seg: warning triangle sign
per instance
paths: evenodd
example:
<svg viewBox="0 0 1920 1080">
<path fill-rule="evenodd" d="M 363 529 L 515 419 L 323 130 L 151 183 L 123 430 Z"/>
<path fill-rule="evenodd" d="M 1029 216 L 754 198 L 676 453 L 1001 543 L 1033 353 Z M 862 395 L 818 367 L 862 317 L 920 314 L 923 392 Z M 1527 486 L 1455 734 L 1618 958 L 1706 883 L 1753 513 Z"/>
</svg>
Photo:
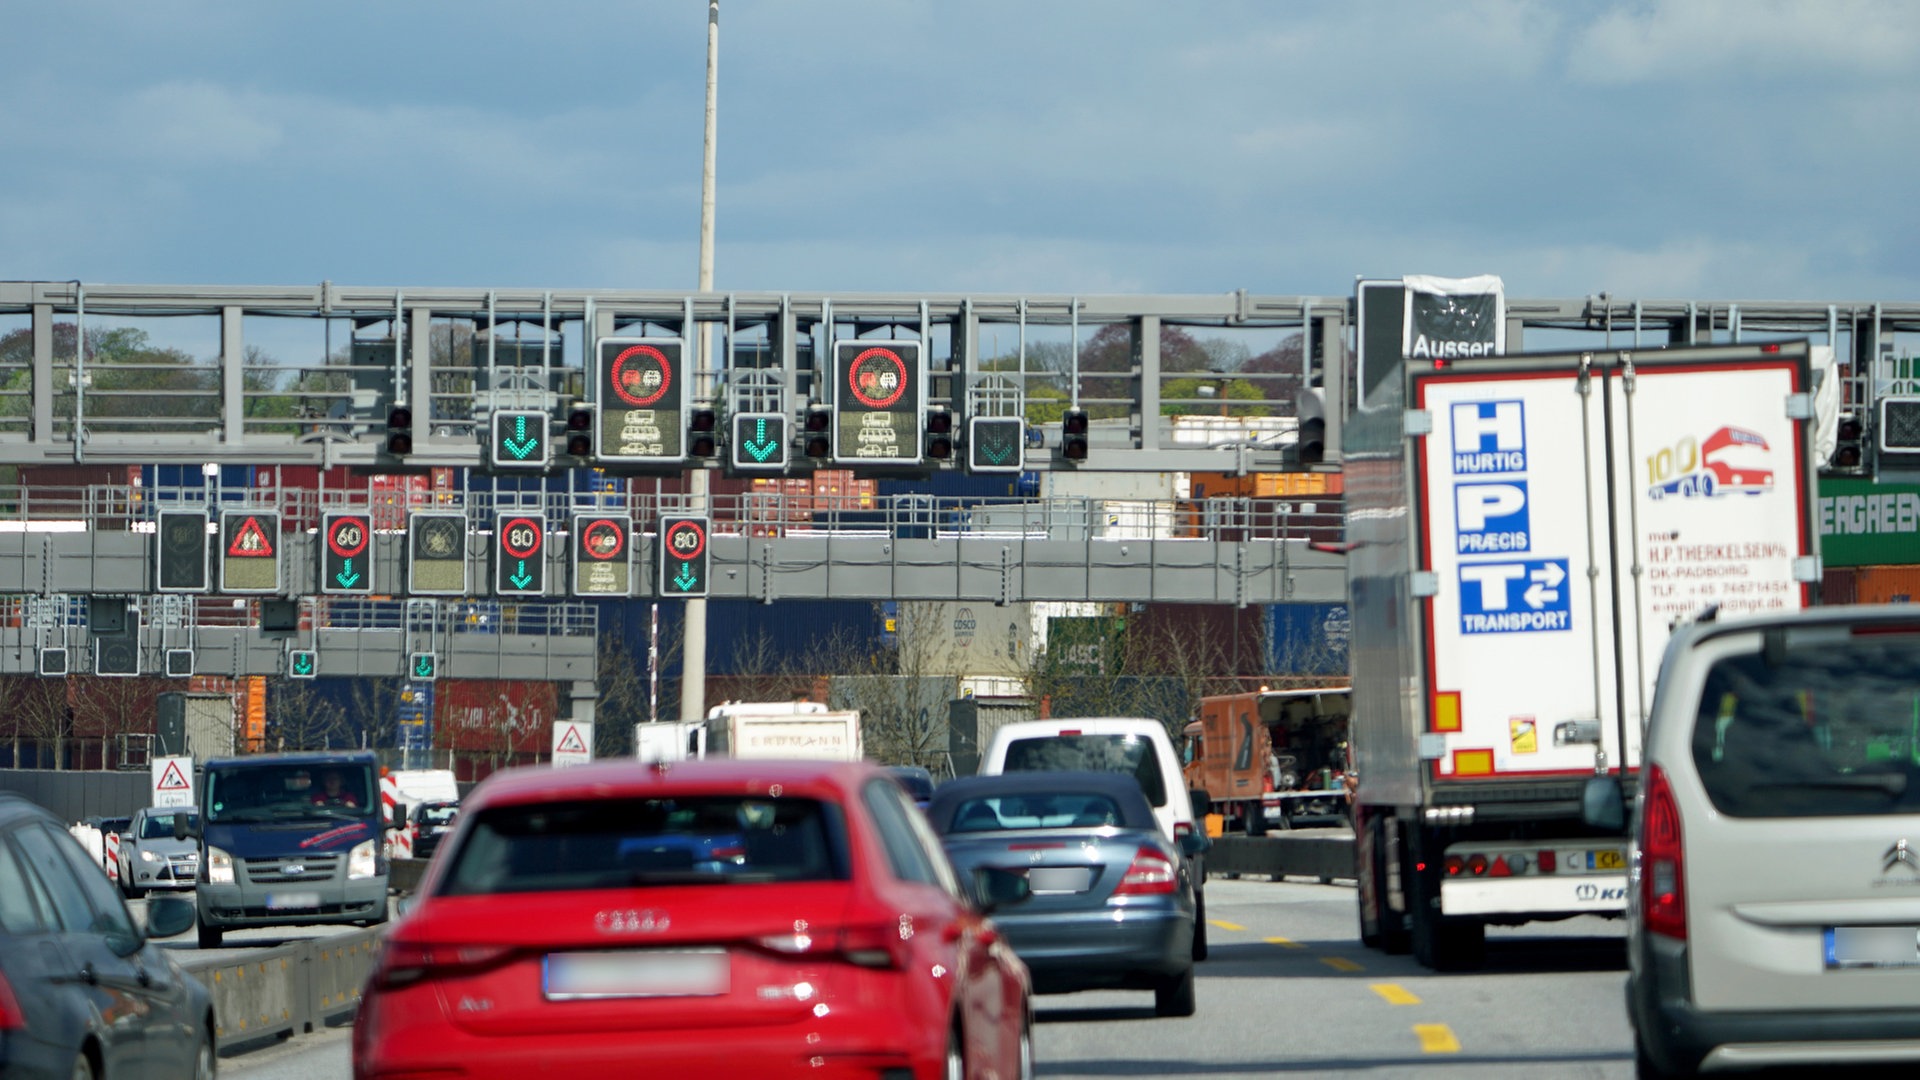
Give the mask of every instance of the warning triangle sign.
<svg viewBox="0 0 1920 1080">
<path fill-rule="evenodd" d="M 177 762 L 170 761 L 166 765 L 156 786 L 155 791 L 187 791 L 192 789 L 184 777 Z"/>
<path fill-rule="evenodd" d="M 581 738 L 578 728 L 572 725 L 567 725 L 560 741 L 556 747 L 556 752 L 587 753 L 588 749 Z"/>
<path fill-rule="evenodd" d="M 240 557 L 274 557 L 273 545 L 256 517 L 249 516 L 245 520 L 229 545 L 227 553 L 231 556 Z"/>
</svg>

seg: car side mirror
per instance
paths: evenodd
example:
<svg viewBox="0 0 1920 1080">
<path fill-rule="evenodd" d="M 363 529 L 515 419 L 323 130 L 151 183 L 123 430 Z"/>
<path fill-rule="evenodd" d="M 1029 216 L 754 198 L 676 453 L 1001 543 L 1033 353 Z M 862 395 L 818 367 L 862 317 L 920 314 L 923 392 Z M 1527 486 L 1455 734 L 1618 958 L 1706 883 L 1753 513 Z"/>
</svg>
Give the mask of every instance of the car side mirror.
<svg viewBox="0 0 1920 1080">
<path fill-rule="evenodd" d="M 409 806 L 403 804 L 395 804 L 392 819 L 387 828 L 393 830 L 403 830 L 407 827 Z"/>
<path fill-rule="evenodd" d="M 195 902 L 184 896 L 157 893 L 149 898 L 146 909 L 146 933 L 149 938 L 167 938 L 183 933 L 194 925 L 196 915 Z"/>
<path fill-rule="evenodd" d="M 1212 804 L 1209 794 L 1203 789 L 1196 788 L 1189 790 L 1189 796 L 1192 807 L 1192 813 L 1197 818 L 1203 818 L 1212 812 Z"/>
<path fill-rule="evenodd" d="M 1625 828 L 1625 807 L 1624 790 L 1618 777 L 1608 775 L 1587 778 L 1582 791 L 1581 808 L 1583 823 L 1590 827 L 1615 832 Z"/>
<path fill-rule="evenodd" d="M 1000 908 L 1024 901 L 1031 896 L 1031 887 L 1026 875 L 998 867 L 978 867 L 973 872 L 973 891 L 976 902 L 983 912 L 990 913 Z"/>
<path fill-rule="evenodd" d="M 188 820 L 185 814 L 174 814 L 173 819 L 173 837 L 177 842 L 198 837 L 198 830 Z"/>
<path fill-rule="evenodd" d="M 1205 832 L 1196 830 L 1182 834 L 1179 838 L 1179 846 L 1183 855 L 1187 857 L 1193 857 L 1204 853 L 1211 849 L 1211 839 Z"/>
</svg>

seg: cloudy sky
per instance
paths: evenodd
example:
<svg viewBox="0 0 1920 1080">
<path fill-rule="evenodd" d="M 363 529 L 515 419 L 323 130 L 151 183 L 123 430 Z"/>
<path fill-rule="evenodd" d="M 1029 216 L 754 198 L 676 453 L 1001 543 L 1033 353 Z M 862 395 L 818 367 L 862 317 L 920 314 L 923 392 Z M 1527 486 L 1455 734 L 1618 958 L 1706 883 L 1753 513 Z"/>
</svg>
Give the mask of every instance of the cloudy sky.
<svg viewBox="0 0 1920 1080">
<path fill-rule="evenodd" d="M 1920 5 L 1896 0 L 1462 0 L 1458 2 L 1043 0 L 721 0 L 716 287 L 723 290 L 1348 294 L 1354 276 L 1501 274 L 1509 296 L 1862 300 L 1913 299 L 1920 282 Z M 0 81 L 0 278 L 104 282 L 691 289 L 696 281 L 706 25 L 703 0 L 376 0 L 297 5 L 276 0 L 96 0 L 8 6 Z"/>
</svg>

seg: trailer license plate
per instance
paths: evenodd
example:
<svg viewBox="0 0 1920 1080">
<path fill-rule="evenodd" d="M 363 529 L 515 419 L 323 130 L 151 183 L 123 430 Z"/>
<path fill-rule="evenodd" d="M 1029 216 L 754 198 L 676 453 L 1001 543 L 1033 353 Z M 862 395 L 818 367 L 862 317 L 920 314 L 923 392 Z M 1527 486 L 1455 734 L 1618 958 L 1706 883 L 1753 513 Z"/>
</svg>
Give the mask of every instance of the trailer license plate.
<svg viewBox="0 0 1920 1080">
<path fill-rule="evenodd" d="M 1626 856 L 1624 850 L 1596 850 L 1588 852 L 1588 865 L 1590 869 L 1599 870 L 1626 870 Z"/>
<path fill-rule="evenodd" d="M 282 893 L 271 893 L 266 896 L 266 907 L 270 910 L 312 910 L 320 908 L 320 896 L 318 892 L 284 892 Z"/>
<path fill-rule="evenodd" d="M 1828 927 L 1825 931 L 1825 966 L 1829 969 L 1872 967 L 1920 967 L 1920 929 L 1913 926 Z"/>
<path fill-rule="evenodd" d="M 549 954 L 546 959 L 543 993 L 548 1000 L 572 1000 L 643 997 L 713 996 L 727 993 L 730 983 L 729 955 L 722 949 L 691 950 L 640 950 Z"/>
</svg>

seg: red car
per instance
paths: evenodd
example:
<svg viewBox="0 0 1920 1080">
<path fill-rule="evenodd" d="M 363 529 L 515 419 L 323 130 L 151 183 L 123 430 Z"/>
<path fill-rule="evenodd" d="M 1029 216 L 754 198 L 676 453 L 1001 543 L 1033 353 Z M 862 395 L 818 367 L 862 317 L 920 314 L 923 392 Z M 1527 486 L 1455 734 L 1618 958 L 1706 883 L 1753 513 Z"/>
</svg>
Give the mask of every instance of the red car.
<svg viewBox="0 0 1920 1080">
<path fill-rule="evenodd" d="M 961 883 L 926 821 L 886 771 L 867 763 L 714 760 L 671 763 L 607 762 L 565 769 L 533 768 L 498 773 L 473 791 L 404 916 L 391 929 L 363 993 L 354 1030 L 355 1079 L 646 1075 L 699 1077 L 1024 1078 L 1032 1075 L 1029 975 L 984 912 L 1024 897 L 1025 879 L 1002 873 Z"/>
</svg>

